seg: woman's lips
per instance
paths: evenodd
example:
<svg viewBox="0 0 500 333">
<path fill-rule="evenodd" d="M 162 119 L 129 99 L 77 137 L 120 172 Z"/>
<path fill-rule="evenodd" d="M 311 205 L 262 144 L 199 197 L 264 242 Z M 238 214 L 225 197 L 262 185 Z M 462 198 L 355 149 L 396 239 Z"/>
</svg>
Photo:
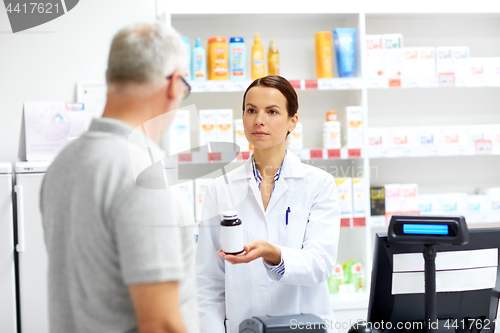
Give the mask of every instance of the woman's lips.
<svg viewBox="0 0 500 333">
<path fill-rule="evenodd" d="M 257 137 L 263 137 L 268 136 L 268 134 L 264 132 L 259 131 L 255 132 L 254 132 L 251 134 Z"/>
</svg>

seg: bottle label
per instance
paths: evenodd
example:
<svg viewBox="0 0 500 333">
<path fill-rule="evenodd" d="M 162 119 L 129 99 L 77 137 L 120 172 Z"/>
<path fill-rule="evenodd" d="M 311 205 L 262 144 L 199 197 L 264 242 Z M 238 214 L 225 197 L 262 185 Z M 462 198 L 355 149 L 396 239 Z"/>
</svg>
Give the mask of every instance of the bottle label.
<svg viewBox="0 0 500 333">
<path fill-rule="evenodd" d="M 227 67 L 226 56 L 226 52 L 225 48 L 216 48 L 214 49 L 215 57 L 215 65 L 214 74 L 217 76 L 222 76 L 227 75 Z"/>
<path fill-rule="evenodd" d="M 196 55 L 194 61 L 194 76 L 197 78 L 204 78 L 205 76 L 205 72 L 203 69 L 203 63 L 204 63 L 202 55 Z"/>
<path fill-rule="evenodd" d="M 243 76 L 244 74 L 243 61 L 242 62 L 243 53 L 241 48 L 233 48 L 232 50 L 233 56 L 232 69 L 231 67 L 232 76 Z"/>
</svg>

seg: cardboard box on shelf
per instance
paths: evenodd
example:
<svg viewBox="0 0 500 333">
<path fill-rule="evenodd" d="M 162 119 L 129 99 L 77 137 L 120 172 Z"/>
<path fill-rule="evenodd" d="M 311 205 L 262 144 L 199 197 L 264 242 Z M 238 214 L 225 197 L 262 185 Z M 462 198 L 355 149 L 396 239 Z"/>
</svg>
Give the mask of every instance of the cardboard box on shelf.
<svg viewBox="0 0 500 333">
<path fill-rule="evenodd" d="M 234 122 L 234 128 L 235 144 L 236 144 L 240 147 L 240 151 L 247 152 L 249 151 L 249 143 L 247 139 L 246 138 L 244 131 L 243 123 L 242 119 L 235 119 Z"/>
<path fill-rule="evenodd" d="M 390 128 L 385 128 L 379 127 L 381 128 L 369 128 L 368 131 L 368 143 L 369 147 L 389 147 L 393 145 L 393 143 L 392 132 Z"/>
<path fill-rule="evenodd" d="M 345 177 L 347 178 L 335 178 L 335 184 L 336 182 L 339 203 L 341 216 L 341 227 L 350 227 L 352 226 L 351 222 L 353 213 L 353 207 L 352 202 L 353 198 L 352 193 L 352 178 Z"/>
<path fill-rule="evenodd" d="M 455 77 L 460 78 L 467 78 L 470 74 L 469 68 L 470 66 L 469 62 L 470 56 L 470 48 L 466 46 L 462 47 L 452 47 L 453 66 L 453 70 Z"/>
<path fill-rule="evenodd" d="M 385 190 L 383 186 L 379 186 L 377 187 L 371 187 L 370 190 L 371 216 L 385 216 Z"/>
<path fill-rule="evenodd" d="M 344 132 L 345 138 L 345 145 L 349 148 L 363 148 L 363 139 L 364 135 L 363 130 L 363 110 L 361 106 L 349 106 L 344 110 L 346 110 L 345 119 L 345 128 Z"/>
<path fill-rule="evenodd" d="M 442 46 L 436 48 L 436 67 L 437 75 L 447 74 L 454 73 L 453 58 L 453 47 L 448 47 Z"/>
<path fill-rule="evenodd" d="M 434 47 L 418 47 L 419 55 L 419 60 L 418 67 L 419 69 L 417 74 L 419 78 L 436 78 L 436 51 Z"/>
<path fill-rule="evenodd" d="M 402 198 L 402 193 L 401 184 L 384 184 L 385 194 L 385 210 L 386 222 L 389 223 L 392 216 L 398 214 L 402 214 L 403 205 Z"/>
<path fill-rule="evenodd" d="M 365 72 L 365 78 L 381 78 L 385 77 L 384 62 L 383 35 L 366 35 L 365 38 L 365 59 L 364 57 L 365 64 L 364 68 Z"/>
<path fill-rule="evenodd" d="M 392 130 L 393 146 L 404 147 L 410 147 L 418 145 L 418 127 L 394 127 L 390 130 Z"/>
<path fill-rule="evenodd" d="M 364 226 L 366 225 L 366 219 L 365 202 L 366 198 L 365 194 L 364 179 L 362 178 L 352 178 L 353 207 L 353 227 Z"/>
<path fill-rule="evenodd" d="M 468 212 L 464 215 L 467 223 L 483 223 L 488 222 L 489 217 L 491 209 L 491 204 L 488 196 L 483 194 L 477 195 L 467 195 Z"/>
<path fill-rule="evenodd" d="M 448 215 L 462 215 L 466 214 L 468 210 L 467 201 L 467 193 L 457 192 L 452 193 L 446 193 L 442 194 L 443 208 L 443 214 Z"/>
<path fill-rule="evenodd" d="M 199 134 L 199 145 L 202 146 L 207 145 L 208 142 L 213 142 L 217 141 L 216 118 L 216 110 L 199 110 L 199 123 L 200 127 Z"/>
<path fill-rule="evenodd" d="M 233 109 L 217 109 L 216 112 L 216 123 L 217 125 L 216 130 L 217 134 L 216 135 L 217 141 L 222 142 L 229 142 L 234 143 L 233 122 Z"/>
<path fill-rule="evenodd" d="M 401 210 L 403 214 L 414 215 L 419 215 L 418 190 L 418 184 L 401 184 Z"/>
<path fill-rule="evenodd" d="M 400 78 L 402 77 L 404 56 L 403 51 L 403 34 L 384 34 L 384 65 L 386 77 L 390 79 Z"/>
<path fill-rule="evenodd" d="M 190 115 L 189 110 L 177 110 L 176 113 L 168 132 L 169 142 L 169 154 L 172 155 L 177 154 L 184 151 L 191 150 Z"/>
<path fill-rule="evenodd" d="M 442 195 L 438 194 L 419 194 L 417 199 L 420 213 L 422 215 L 443 215 L 443 206 Z"/>
<path fill-rule="evenodd" d="M 419 47 L 403 47 L 403 66 L 402 77 L 407 78 L 416 78 L 420 76 L 419 71 L 420 73 L 419 63 L 420 65 L 419 51 Z"/>
</svg>

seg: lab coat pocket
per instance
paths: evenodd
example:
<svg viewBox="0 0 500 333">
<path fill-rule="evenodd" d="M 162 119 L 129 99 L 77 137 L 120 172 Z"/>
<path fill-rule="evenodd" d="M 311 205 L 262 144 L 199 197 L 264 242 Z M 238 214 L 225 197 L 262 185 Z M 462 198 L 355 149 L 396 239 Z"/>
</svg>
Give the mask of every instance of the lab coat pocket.
<svg viewBox="0 0 500 333">
<path fill-rule="evenodd" d="M 297 249 L 301 249 L 304 238 L 309 216 L 309 211 L 298 211 L 294 212 L 291 212 L 287 214 L 286 213 L 282 215 L 282 220 L 280 224 L 280 245 L 288 247 Z"/>
</svg>

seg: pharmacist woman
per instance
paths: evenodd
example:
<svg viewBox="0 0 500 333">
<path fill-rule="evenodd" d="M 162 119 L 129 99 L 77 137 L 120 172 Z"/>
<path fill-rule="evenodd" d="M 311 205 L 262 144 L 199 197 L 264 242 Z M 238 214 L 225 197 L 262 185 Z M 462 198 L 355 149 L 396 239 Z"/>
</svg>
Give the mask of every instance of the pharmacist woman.
<svg viewBox="0 0 500 333">
<path fill-rule="evenodd" d="M 243 95 L 243 121 L 245 136 L 254 148 L 254 153 L 243 165 L 227 174 L 230 191 L 223 177 L 215 179 L 209 186 L 206 194 L 198 240 L 196 259 L 201 332 L 228 333 L 237 333 L 240 322 L 253 316 L 310 313 L 334 323 L 333 311 L 327 283 L 336 262 L 340 220 L 336 186 L 332 176 L 318 168 L 301 163 L 298 157 L 285 148 L 286 137 L 295 127 L 298 121 L 298 99 L 295 91 L 287 80 L 279 76 L 269 76 L 255 80 Z M 219 229 L 222 213 L 231 209 L 236 210 L 243 224 L 244 236 L 244 252 L 237 255 L 229 255 L 222 252 L 219 237 Z"/>
</svg>

